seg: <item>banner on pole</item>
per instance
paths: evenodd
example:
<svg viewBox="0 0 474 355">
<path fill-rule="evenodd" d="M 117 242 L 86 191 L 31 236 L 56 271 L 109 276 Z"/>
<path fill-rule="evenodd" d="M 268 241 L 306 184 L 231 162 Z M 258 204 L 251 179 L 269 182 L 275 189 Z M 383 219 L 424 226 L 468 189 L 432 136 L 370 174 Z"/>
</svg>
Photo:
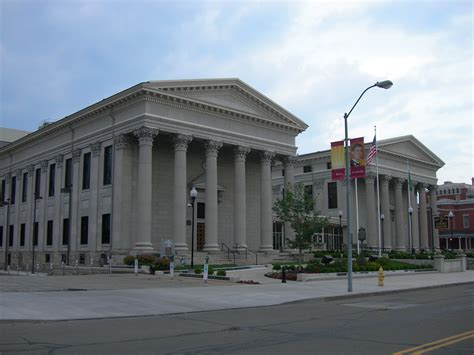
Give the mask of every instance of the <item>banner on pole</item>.
<svg viewBox="0 0 474 355">
<path fill-rule="evenodd" d="M 331 143 L 331 167 L 332 171 L 331 172 L 332 180 L 344 180 L 345 176 L 345 166 L 344 145 L 344 141 L 337 141 Z"/>
<path fill-rule="evenodd" d="M 350 166 L 350 178 L 365 178 L 365 165 L 364 142 L 364 137 L 359 138 L 355 138 L 350 140 L 350 159 L 351 157 Z"/>
</svg>

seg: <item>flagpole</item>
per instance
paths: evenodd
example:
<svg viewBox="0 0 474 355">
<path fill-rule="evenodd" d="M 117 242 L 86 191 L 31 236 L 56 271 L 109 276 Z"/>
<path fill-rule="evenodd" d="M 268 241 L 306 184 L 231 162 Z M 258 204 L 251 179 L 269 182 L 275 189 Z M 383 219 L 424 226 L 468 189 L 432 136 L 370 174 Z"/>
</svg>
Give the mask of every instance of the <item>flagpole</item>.
<svg viewBox="0 0 474 355">
<path fill-rule="evenodd" d="M 376 126 L 374 126 L 375 147 L 376 151 L 376 177 L 377 199 L 378 221 L 378 242 L 379 250 L 378 254 L 380 258 L 382 254 L 382 247 L 381 249 L 382 244 L 381 237 L 381 222 L 380 224 L 381 218 L 380 197 L 380 193 L 379 174 L 378 153 L 378 148 L 376 134 Z"/>
<path fill-rule="evenodd" d="M 359 214 L 358 195 L 358 178 L 356 178 L 354 179 L 355 189 L 355 194 L 356 214 L 356 225 L 357 245 L 357 253 L 360 254 L 360 242 L 358 236 L 359 238 Z"/>
<path fill-rule="evenodd" d="M 407 190 L 408 196 L 408 200 L 409 226 L 408 224 L 409 232 L 409 240 L 408 242 L 410 247 L 410 251 L 412 252 L 414 248 L 413 247 L 412 228 L 412 216 L 410 212 L 411 207 L 412 209 L 410 196 L 411 194 L 411 181 L 410 168 L 408 158 L 406 161 L 407 165 L 408 179 Z"/>
</svg>

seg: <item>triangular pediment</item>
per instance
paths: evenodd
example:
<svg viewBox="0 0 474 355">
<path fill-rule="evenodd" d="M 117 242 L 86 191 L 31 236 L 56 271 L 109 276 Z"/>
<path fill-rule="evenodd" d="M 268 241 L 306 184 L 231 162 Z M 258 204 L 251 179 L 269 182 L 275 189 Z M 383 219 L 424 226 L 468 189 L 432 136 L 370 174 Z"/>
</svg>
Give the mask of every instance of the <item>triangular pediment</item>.
<svg viewBox="0 0 474 355">
<path fill-rule="evenodd" d="M 440 166 L 441 167 L 445 163 L 430 150 L 413 136 L 409 136 L 397 137 L 392 139 L 384 140 L 378 142 L 378 146 L 379 150 L 412 159 Z"/>
<path fill-rule="evenodd" d="M 153 81 L 145 84 L 149 88 L 181 98 L 220 109 L 248 115 L 260 118 L 280 124 L 290 126 L 301 131 L 305 130 L 308 126 L 302 121 L 257 91 L 238 79 L 208 79 L 204 80 Z"/>
</svg>

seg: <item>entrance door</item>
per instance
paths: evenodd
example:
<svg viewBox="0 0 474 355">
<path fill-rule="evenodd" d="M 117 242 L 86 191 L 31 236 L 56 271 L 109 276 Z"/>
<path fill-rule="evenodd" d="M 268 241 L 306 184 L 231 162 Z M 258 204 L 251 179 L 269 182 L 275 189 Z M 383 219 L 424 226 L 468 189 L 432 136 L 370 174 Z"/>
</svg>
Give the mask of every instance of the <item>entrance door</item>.
<svg viewBox="0 0 474 355">
<path fill-rule="evenodd" d="M 205 243 L 205 223 L 197 223 L 197 234 L 196 232 L 197 238 L 197 246 L 196 246 L 198 251 L 202 251 L 204 247 Z"/>
</svg>

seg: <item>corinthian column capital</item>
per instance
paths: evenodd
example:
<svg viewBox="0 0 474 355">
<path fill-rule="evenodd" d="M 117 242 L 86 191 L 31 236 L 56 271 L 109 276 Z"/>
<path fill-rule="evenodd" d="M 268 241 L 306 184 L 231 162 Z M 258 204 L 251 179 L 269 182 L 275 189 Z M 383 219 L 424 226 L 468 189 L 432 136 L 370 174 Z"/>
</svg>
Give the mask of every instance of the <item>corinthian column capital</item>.
<svg viewBox="0 0 474 355">
<path fill-rule="evenodd" d="M 175 136 L 173 140 L 175 150 L 182 150 L 186 151 L 189 143 L 192 141 L 192 136 L 189 135 L 179 134 Z"/>
<path fill-rule="evenodd" d="M 148 145 L 152 145 L 153 143 L 153 139 L 157 136 L 159 132 L 158 130 L 143 126 L 133 131 L 133 133 L 137 138 L 139 142 L 140 145 L 144 144 Z"/>
<path fill-rule="evenodd" d="M 275 153 L 273 152 L 268 151 L 264 151 L 260 153 L 260 159 L 262 163 L 271 163 L 272 159 L 275 157 Z"/>
<path fill-rule="evenodd" d="M 236 146 L 234 149 L 234 157 L 235 161 L 238 161 L 245 162 L 247 155 L 250 151 L 250 149 L 249 147 L 241 146 Z"/>
<path fill-rule="evenodd" d="M 206 152 L 206 156 L 217 156 L 219 149 L 222 147 L 223 143 L 219 141 L 209 140 L 205 145 Z"/>
</svg>

